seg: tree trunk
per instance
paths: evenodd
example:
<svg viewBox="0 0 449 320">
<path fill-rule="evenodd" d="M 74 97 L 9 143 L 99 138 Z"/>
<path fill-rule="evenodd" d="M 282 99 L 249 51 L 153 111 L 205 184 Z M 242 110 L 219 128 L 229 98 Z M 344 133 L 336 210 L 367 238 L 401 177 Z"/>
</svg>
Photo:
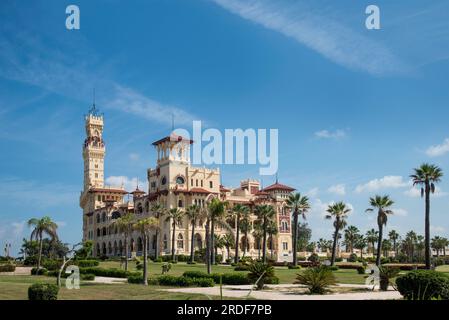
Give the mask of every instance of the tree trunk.
<svg viewBox="0 0 449 320">
<path fill-rule="evenodd" d="M 381 223 L 379 225 L 379 234 L 377 250 L 376 264 L 379 268 L 381 261 L 381 255 L 382 243 L 383 231 L 383 227 Z"/>
<path fill-rule="evenodd" d="M 206 251 L 205 256 L 206 254 L 206 259 L 207 273 L 210 274 L 211 272 L 211 266 L 210 247 L 210 228 L 209 230 L 210 223 L 209 219 L 207 219 L 206 224 L 206 246 Z"/>
<path fill-rule="evenodd" d="M 335 260 L 336 251 L 338 235 L 338 228 L 336 227 L 335 229 L 333 243 L 331 259 L 331 266 L 334 266 Z M 337 224 L 338 226 L 338 223 Z"/>
<path fill-rule="evenodd" d="M 175 237 L 176 227 L 176 223 L 177 222 L 173 221 L 173 226 L 172 243 L 172 251 L 171 249 L 172 253 L 172 261 L 175 261 Z"/>
<path fill-rule="evenodd" d="M 430 243 L 430 188 L 429 181 L 426 181 L 425 190 L 425 259 L 426 269 L 430 270 L 431 266 L 431 262 Z"/>
<path fill-rule="evenodd" d="M 298 213 L 296 210 L 294 213 L 293 232 L 293 264 L 296 268 L 297 264 L 297 240 L 298 222 Z"/>
<path fill-rule="evenodd" d="M 215 257 L 214 246 L 215 238 L 214 240 L 215 230 L 215 223 L 213 219 L 211 221 L 210 239 L 210 246 L 211 260 L 211 264 L 215 264 Z"/>
<path fill-rule="evenodd" d="M 39 238 L 39 246 L 38 263 L 38 273 L 39 275 L 39 271 L 41 266 L 41 262 L 42 252 L 43 242 L 42 235 L 40 235 Z"/>
<path fill-rule="evenodd" d="M 148 237 L 146 233 L 143 234 L 144 240 L 144 244 L 143 242 L 144 249 L 143 247 L 144 252 L 143 259 L 144 259 L 143 264 L 143 284 L 147 286 L 148 284 L 148 273 L 147 269 L 148 261 Z"/>
<path fill-rule="evenodd" d="M 228 259 L 230 259 L 230 246 L 227 246 L 227 251 Z"/>
<path fill-rule="evenodd" d="M 262 259 L 263 263 L 266 263 L 266 238 L 267 234 L 266 230 L 267 226 L 266 227 L 267 221 L 266 223 L 266 218 L 264 218 L 263 225 L 263 234 L 262 255 Z"/>
<path fill-rule="evenodd" d="M 248 234 L 249 233 L 245 232 L 245 243 L 243 245 L 243 257 L 247 256 L 246 255 L 247 250 Z"/>
<path fill-rule="evenodd" d="M 159 257 L 159 230 L 156 230 L 155 233 L 155 259 L 156 261 Z"/>
<path fill-rule="evenodd" d="M 195 221 L 193 219 L 192 223 L 192 227 L 191 242 L 191 247 L 190 251 L 191 249 L 190 255 L 191 253 L 190 259 L 191 263 L 194 263 L 194 240 L 195 236 L 194 238 L 195 225 Z"/>
<path fill-rule="evenodd" d="M 128 243 L 127 239 L 128 237 L 129 236 L 125 235 L 124 243 L 125 247 L 125 271 L 128 271 L 128 253 L 129 255 Z"/>
<path fill-rule="evenodd" d="M 241 216 L 237 215 L 236 227 L 236 231 L 235 248 L 235 252 L 234 263 L 238 263 L 239 257 L 239 235 L 240 217 Z"/>
</svg>

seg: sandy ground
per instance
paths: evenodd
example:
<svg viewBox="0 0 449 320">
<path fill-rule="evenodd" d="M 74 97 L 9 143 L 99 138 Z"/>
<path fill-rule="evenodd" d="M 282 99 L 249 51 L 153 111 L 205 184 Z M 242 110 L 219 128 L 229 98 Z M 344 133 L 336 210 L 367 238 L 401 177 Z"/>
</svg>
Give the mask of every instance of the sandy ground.
<svg viewBox="0 0 449 320">
<path fill-rule="evenodd" d="M 382 300 L 401 299 L 400 293 L 391 289 L 385 292 L 377 291 L 362 292 L 342 293 L 319 295 L 311 295 L 298 293 L 304 290 L 299 285 L 271 285 L 262 291 L 251 291 L 251 286 L 245 285 L 240 286 L 223 286 L 223 297 L 244 298 L 250 297 L 252 298 L 266 300 Z M 172 292 L 195 293 L 219 296 L 220 294 L 220 288 L 216 286 L 217 287 L 199 288 L 184 288 L 164 289 Z M 364 285 L 338 285 L 342 288 L 354 288 L 358 289 L 371 288 Z"/>
<path fill-rule="evenodd" d="M 16 267 L 15 271 L 13 272 L 4 272 L 0 273 L 2 275 L 31 275 L 31 271 L 32 267 Z"/>
</svg>

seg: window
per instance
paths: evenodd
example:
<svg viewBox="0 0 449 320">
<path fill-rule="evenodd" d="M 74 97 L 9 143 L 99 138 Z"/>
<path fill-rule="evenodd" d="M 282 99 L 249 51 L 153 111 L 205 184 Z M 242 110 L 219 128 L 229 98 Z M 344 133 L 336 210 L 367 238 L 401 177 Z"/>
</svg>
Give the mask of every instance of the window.
<svg viewBox="0 0 449 320">
<path fill-rule="evenodd" d="M 167 250 L 168 246 L 167 236 L 165 235 L 164 234 L 163 242 L 164 250 Z"/>
<path fill-rule="evenodd" d="M 184 184 L 185 182 L 184 178 L 180 176 L 179 175 L 176 179 L 176 183 L 179 184 Z"/>
<path fill-rule="evenodd" d="M 161 180 L 161 185 L 165 185 L 167 181 L 166 177 L 164 175 Z"/>
<path fill-rule="evenodd" d="M 106 222 L 106 214 L 104 213 L 102 213 L 102 222 Z"/>
<path fill-rule="evenodd" d="M 281 232 L 287 232 L 288 230 L 288 222 L 284 220 L 282 220 L 281 223 Z"/>
<path fill-rule="evenodd" d="M 183 203 L 182 199 L 179 199 L 178 202 L 178 207 L 182 208 L 183 207 Z"/>
<path fill-rule="evenodd" d="M 209 181 L 209 187 L 212 188 L 213 188 L 213 181 Z"/>
<path fill-rule="evenodd" d="M 288 243 L 287 242 L 283 242 L 283 250 L 288 250 Z"/>
<path fill-rule="evenodd" d="M 95 178 L 98 178 L 98 173 L 95 173 Z"/>
<path fill-rule="evenodd" d="M 201 180 L 200 183 L 201 183 L 201 187 L 203 187 L 203 180 Z"/>
<path fill-rule="evenodd" d="M 198 179 L 196 179 L 196 185 L 198 188 Z"/>
<path fill-rule="evenodd" d="M 156 188 L 156 182 L 151 182 L 151 188 L 154 189 Z"/>
<path fill-rule="evenodd" d="M 184 247 L 184 243 L 183 236 L 180 232 L 178 235 L 177 242 L 177 248 L 179 249 L 183 249 Z"/>
<path fill-rule="evenodd" d="M 100 214 L 97 214 L 96 217 L 96 222 L 99 223 L 100 223 Z"/>
<path fill-rule="evenodd" d="M 193 179 L 191 179 L 191 186 L 193 186 L 194 182 L 193 183 Z"/>
</svg>

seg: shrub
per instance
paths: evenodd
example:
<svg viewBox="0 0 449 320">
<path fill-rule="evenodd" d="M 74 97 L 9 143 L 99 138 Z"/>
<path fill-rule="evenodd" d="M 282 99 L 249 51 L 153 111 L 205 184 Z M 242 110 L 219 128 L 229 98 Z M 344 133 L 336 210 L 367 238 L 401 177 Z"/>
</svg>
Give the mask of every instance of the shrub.
<svg viewBox="0 0 449 320">
<path fill-rule="evenodd" d="M 185 271 L 183 274 L 184 277 L 193 278 L 212 278 L 212 275 L 206 273 L 201 271 Z"/>
<path fill-rule="evenodd" d="M 314 253 L 310 255 L 307 260 L 311 262 L 316 263 L 320 261 L 320 259 L 318 255 L 319 254 Z"/>
<path fill-rule="evenodd" d="M 161 263 L 163 262 L 163 259 L 160 257 L 156 259 L 155 258 L 154 262 Z"/>
<path fill-rule="evenodd" d="M 288 269 L 301 269 L 301 266 L 297 265 L 297 266 L 292 265 L 294 264 L 289 264 L 288 267 Z"/>
<path fill-rule="evenodd" d="M 349 262 L 357 262 L 358 260 L 358 258 L 356 254 L 354 253 L 352 253 L 347 260 Z"/>
<path fill-rule="evenodd" d="M 396 282 L 398 290 L 405 299 L 410 300 L 428 300 L 441 298 L 442 299 L 449 299 L 449 277 L 442 273 L 431 270 L 415 270 L 397 278 Z"/>
<path fill-rule="evenodd" d="M 339 266 L 333 265 L 335 266 L 329 266 L 329 269 L 332 271 L 338 271 L 339 270 Z"/>
<path fill-rule="evenodd" d="M 358 269 L 359 266 L 360 268 L 360 264 L 350 263 L 339 263 L 338 266 L 339 269 L 354 269 L 354 270 Z"/>
<path fill-rule="evenodd" d="M 128 276 L 127 281 L 129 283 L 135 284 L 139 284 L 143 283 L 143 277 L 139 275 L 131 275 L 133 276 Z"/>
<path fill-rule="evenodd" d="M 104 261 L 109 259 L 110 258 L 106 255 L 102 255 L 98 258 L 103 261 Z"/>
<path fill-rule="evenodd" d="M 122 278 L 126 278 L 130 275 L 139 275 L 142 273 L 138 272 L 131 272 L 120 269 L 112 268 L 108 269 L 96 267 L 89 267 L 87 268 L 80 268 L 80 274 L 93 274 L 96 276 L 109 277 Z"/>
<path fill-rule="evenodd" d="M 28 256 L 24 261 L 24 265 L 27 266 L 33 266 L 37 264 L 38 260 L 37 256 Z"/>
<path fill-rule="evenodd" d="M 399 270 L 407 271 L 421 269 L 425 269 L 425 265 L 423 264 L 384 264 L 385 267 L 395 267 L 401 269 Z"/>
<path fill-rule="evenodd" d="M 255 283 L 257 287 L 257 291 L 263 289 L 264 284 L 267 279 L 273 277 L 274 275 L 274 269 L 273 267 L 268 265 L 261 262 L 253 262 L 253 263 L 249 265 L 249 270 L 248 279 Z"/>
<path fill-rule="evenodd" d="M 365 266 L 359 266 L 357 269 L 358 274 L 365 274 L 366 269 Z"/>
<path fill-rule="evenodd" d="M 99 265 L 99 261 L 95 260 L 77 260 L 79 261 L 75 261 L 75 264 L 81 268 L 91 267 L 95 267 Z"/>
<path fill-rule="evenodd" d="M 400 270 L 399 268 L 393 267 L 380 266 L 379 268 L 380 274 L 379 272 L 380 280 L 380 290 L 385 291 L 387 291 L 390 284 L 391 279 L 395 278 L 399 274 Z"/>
<path fill-rule="evenodd" d="M 31 300 L 57 300 L 57 296 L 59 291 L 59 287 L 58 286 L 54 284 L 42 283 L 35 283 L 28 288 L 28 299 Z"/>
<path fill-rule="evenodd" d="M 306 261 L 307 260 L 305 256 L 298 256 L 297 259 L 297 261 Z"/>
<path fill-rule="evenodd" d="M 325 266 L 321 266 L 319 267 L 309 268 L 303 273 L 297 275 L 297 281 L 294 283 L 305 285 L 309 290 L 310 294 L 323 294 L 327 292 L 330 285 L 334 285 L 336 282 L 335 276 L 330 268 Z"/>
<path fill-rule="evenodd" d="M 62 265 L 63 262 L 59 260 L 47 260 L 43 262 L 42 266 L 46 269 L 50 271 L 57 270 L 59 270 Z"/>
<path fill-rule="evenodd" d="M 191 286 L 210 287 L 214 286 L 215 284 L 214 280 L 210 278 L 191 278 L 182 276 L 178 277 L 169 275 L 163 275 L 158 278 L 158 282 L 160 285 L 167 286 L 174 286 L 187 287 Z"/>
<path fill-rule="evenodd" d="M 335 260 L 335 262 L 342 262 L 343 260 L 344 259 L 340 257 L 336 257 Z"/>
<path fill-rule="evenodd" d="M 234 271 L 247 271 L 249 270 L 249 266 L 242 264 L 239 263 L 234 269 Z"/>
<path fill-rule="evenodd" d="M 445 264 L 445 262 L 443 258 L 435 258 L 434 257 L 433 262 L 435 266 L 440 266 Z"/>
<path fill-rule="evenodd" d="M 48 271 L 46 268 L 42 268 L 42 267 L 39 269 L 35 267 L 31 269 L 31 275 L 47 275 Z"/>
<path fill-rule="evenodd" d="M 14 272 L 16 267 L 14 264 L 9 263 L 7 264 L 0 265 L 0 272 Z"/>
<path fill-rule="evenodd" d="M 250 284 L 251 282 L 247 275 L 242 273 L 226 273 L 222 275 L 222 283 L 228 285 L 241 285 Z M 218 279 L 214 277 L 214 281 L 219 284 L 219 276 Z"/>
<path fill-rule="evenodd" d="M 215 284 L 214 280 L 209 278 L 193 278 L 193 283 L 195 286 L 204 287 L 213 287 Z"/>
<path fill-rule="evenodd" d="M 95 279 L 95 275 L 93 274 L 81 274 L 80 277 L 81 280 L 90 281 L 96 280 Z"/>
<path fill-rule="evenodd" d="M 163 275 L 167 273 L 171 270 L 172 264 L 170 263 L 165 263 L 161 266 L 162 270 L 162 273 Z"/>
</svg>

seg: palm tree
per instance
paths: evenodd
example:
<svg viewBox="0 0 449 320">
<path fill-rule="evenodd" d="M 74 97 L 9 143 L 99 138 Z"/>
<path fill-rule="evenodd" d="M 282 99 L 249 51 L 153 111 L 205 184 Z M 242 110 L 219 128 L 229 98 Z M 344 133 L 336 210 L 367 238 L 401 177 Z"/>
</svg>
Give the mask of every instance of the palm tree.
<svg viewBox="0 0 449 320">
<path fill-rule="evenodd" d="M 252 229 L 252 225 L 250 219 L 251 213 L 248 209 L 248 211 L 242 212 L 240 224 L 240 231 L 243 233 L 245 241 L 242 246 L 243 250 L 243 257 L 245 256 L 248 248 L 247 249 L 248 239 L 248 235 L 251 231 Z M 240 240 L 236 239 L 236 244 L 238 245 Z"/>
<path fill-rule="evenodd" d="M 34 227 L 30 237 L 31 242 L 34 239 L 39 242 L 38 260 L 37 268 L 40 269 L 41 265 L 43 238 L 44 234 L 46 234 L 52 239 L 50 240 L 58 239 L 57 230 L 58 227 L 56 223 L 52 221 L 50 217 L 44 216 L 42 219 L 33 218 L 28 221 L 28 226 Z"/>
<path fill-rule="evenodd" d="M 332 241 L 330 240 L 326 240 L 322 238 L 320 238 L 318 242 L 318 246 L 321 252 L 325 252 L 328 253 L 328 252 L 332 247 Z"/>
<path fill-rule="evenodd" d="M 231 217 L 235 218 L 236 222 L 236 226 L 235 247 L 235 252 L 234 263 L 237 263 L 239 259 L 239 251 L 238 253 L 239 247 L 239 240 L 240 236 L 239 235 L 240 229 L 240 225 L 242 216 L 246 216 L 249 211 L 249 207 L 246 206 L 241 204 L 238 204 L 234 205 L 231 211 Z"/>
<path fill-rule="evenodd" d="M 148 262 L 148 247 L 149 233 L 153 230 L 157 230 L 159 227 L 159 223 L 158 219 L 154 217 L 149 217 L 151 218 L 142 219 L 138 221 L 134 225 L 134 229 L 141 233 L 143 237 L 143 252 L 144 250 L 143 259 L 144 259 L 143 266 L 143 284 L 148 285 L 148 270 L 147 266 Z"/>
<path fill-rule="evenodd" d="M 215 234 L 214 235 L 214 245 L 215 257 L 219 256 L 218 255 L 218 249 L 222 249 L 225 245 L 224 246 L 224 241 L 222 236 Z"/>
<path fill-rule="evenodd" d="M 328 206 L 327 210 L 326 210 L 328 214 L 324 217 L 327 219 L 335 219 L 333 224 L 335 229 L 333 237 L 333 243 L 331 261 L 331 266 L 333 266 L 335 262 L 335 258 L 338 238 L 339 234 L 339 231 L 343 229 L 347 225 L 345 220 L 348 214 L 352 210 L 343 202 L 339 202 Z"/>
<path fill-rule="evenodd" d="M 436 252 L 438 258 L 439 256 L 440 251 L 445 248 L 445 239 L 439 236 L 435 236 L 435 237 L 431 239 L 431 246 Z"/>
<path fill-rule="evenodd" d="M 363 251 L 366 246 L 367 246 L 368 242 L 366 238 L 362 235 L 359 235 L 356 239 L 354 245 L 354 247 L 360 250 L 360 256 L 362 260 L 363 258 Z"/>
<path fill-rule="evenodd" d="M 371 229 L 366 232 L 366 238 L 368 243 L 371 244 L 373 257 L 374 257 L 375 251 L 375 244 L 378 240 L 378 231 L 374 230 L 376 229 Z"/>
<path fill-rule="evenodd" d="M 413 260 L 415 256 L 415 249 L 418 238 L 417 234 L 413 231 L 411 231 L 406 234 L 404 241 L 402 242 L 403 250 L 406 252 L 409 259 L 409 262 L 413 262 Z"/>
<path fill-rule="evenodd" d="M 230 249 L 234 246 L 235 242 L 235 241 L 234 237 L 232 233 L 227 233 L 222 237 L 223 241 L 223 245 L 226 247 L 227 251 L 227 256 L 229 260 L 231 258 Z M 238 243 L 237 244 L 238 246 Z"/>
<path fill-rule="evenodd" d="M 360 230 L 356 227 L 351 225 L 352 226 L 348 226 L 345 230 L 345 235 L 344 235 L 346 243 L 348 244 L 351 253 L 355 252 L 354 251 L 354 243 L 356 239 L 359 235 Z"/>
<path fill-rule="evenodd" d="M 209 204 L 208 208 L 210 215 L 210 246 L 211 260 L 211 264 L 215 264 L 214 238 L 215 230 L 215 225 L 223 225 L 227 224 L 223 220 L 226 210 L 227 202 L 219 200 L 218 198 L 213 198 Z"/>
<path fill-rule="evenodd" d="M 305 215 L 310 208 L 309 200 L 307 196 L 301 196 L 300 192 L 294 194 L 290 194 L 286 202 L 286 206 L 292 211 L 293 215 L 293 224 L 292 228 L 293 234 L 293 265 L 297 267 L 297 253 L 298 231 L 298 218 L 300 214 L 302 215 L 305 220 L 306 216 Z"/>
<path fill-rule="evenodd" d="M 382 242 L 382 249 L 384 256 L 388 258 L 389 255 L 388 254 L 392 249 L 393 246 L 392 245 L 391 241 L 387 239 L 384 239 Z"/>
<path fill-rule="evenodd" d="M 417 185 L 421 186 L 421 194 L 422 198 L 425 194 L 425 259 L 426 269 L 430 269 L 431 267 L 430 235 L 430 193 L 435 193 L 435 184 L 441 181 L 443 174 L 442 170 L 438 166 L 425 163 L 418 168 L 414 168 L 414 173 L 410 176 L 413 180 L 413 186 Z"/>
<path fill-rule="evenodd" d="M 202 213 L 201 208 L 197 205 L 190 205 L 186 210 L 186 215 L 188 218 L 192 227 L 191 236 L 190 260 L 191 263 L 195 262 L 194 261 L 194 251 L 195 231 L 195 227 L 197 223 L 201 216 L 202 218 Z"/>
<path fill-rule="evenodd" d="M 256 243 L 258 244 L 258 259 L 260 259 L 261 255 L 261 248 L 262 246 L 261 241 L 263 237 L 263 230 L 261 225 L 260 222 L 255 222 L 252 234 L 255 242 Z"/>
<path fill-rule="evenodd" d="M 364 210 L 367 212 L 373 212 L 376 208 L 378 212 L 377 214 L 378 234 L 377 254 L 376 261 L 376 265 L 380 267 L 381 259 L 381 255 L 383 235 L 383 228 L 387 223 L 389 214 L 393 214 L 393 212 L 390 208 L 394 203 L 388 195 L 382 196 L 377 195 L 370 198 L 370 202 L 371 208 Z"/>
<path fill-rule="evenodd" d="M 392 241 L 393 245 L 393 249 L 395 253 L 396 256 L 397 254 L 397 242 L 399 238 L 399 235 L 397 231 L 395 230 L 391 230 L 388 235 L 390 240 Z"/>
<path fill-rule="evenodd" d="M 445 238 L 443 238 L 444 242 L 443 240 L 443 255 L 446 256 L 446 247 L 449 246 L 449 239 Z"/>
<path fill-rule="evenodd" d="M 267 226 L 267 233 L 269 237 L 270 240 L 271 238 L 270 247 L 270 251 L 271 259 L 275 259 L 273 257 L 273 253 L 275 241 L 274 240 L 274 236 L 278 234 L 278 227 L 276 222 L 274 221 L 270 221 Z"/>
<path fill-rule="evenodd" d="M 173 208 L 168 211 L 166 219 L 167 222 L 172 222 L 172 242 L 171 249 L 172 261 L 175 261 L 175 242 L 176 224 L 177 224 L 181 223 L 184 213 L 181 209 L 177 208 Z"/>
<path fill-rule="evenodd" d="M 123 216 L 117 219 L 114 223 L 117 227 L 118 232 L 122 233 L 124 237 L 125 257 L 125 271 L 128 271 L 128 264 L 129 252 L 128 239 L 131 234 L 133 230 L 134 220 L 134 216 L 132 213 L 128 213 Z"/>
<path fill-rule="evenodd" d="M 154 215 L 154 217 L 158 219 L 159 222 L 161 222 L 163 217 L 167 212 L 167 209 L 160 203 L 156 203 L 151 206 L 150 212 L 151 211 Z M 155 248 L 155 259 L 159 259 L 160 237 L 160 232 L 159 227 L 157 230 L 156 228 L 155 239 L 156 243 Z"/>
<path fill-rule="evenodd" d="M 262 240 L 263 238 L 262 249 L 262 259 L 263 263 L 266 263 L 266 250 L 267 230 L 268 224 L 271 219 L 275 216 L 275 212 L 273 207 L 270 205 L 258 205 L 255 209 L 255 213 L 258 218 L 261 222 L 261 224 L 263 235 Z"/>
</svg>

